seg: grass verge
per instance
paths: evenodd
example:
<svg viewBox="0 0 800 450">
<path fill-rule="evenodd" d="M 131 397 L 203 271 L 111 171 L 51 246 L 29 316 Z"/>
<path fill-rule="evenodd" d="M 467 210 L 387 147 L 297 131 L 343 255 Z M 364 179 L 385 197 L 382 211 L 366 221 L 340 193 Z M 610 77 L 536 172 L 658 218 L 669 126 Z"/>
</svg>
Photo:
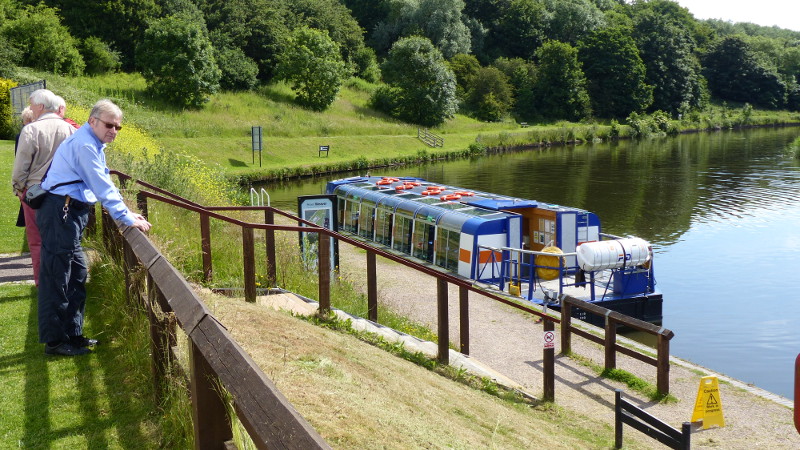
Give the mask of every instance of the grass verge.
<svg viewBox="0 0 800 450">
<path fill-rule="evenodd" d="M 4 195 L 0 195 L 0 211 L 2 211 L 0 222 L 0 254 L 18 254 L 27 251 L 27 245 L 25 239 L 24 228 L 16 227 L 16 222 L 20 204 L 18 198 L 11 193 L 10 183 L 14 161 L 14 141 L 0 141 L 0 179 L 6 181 Z"/>
<path fill-rule="evenodd" d="M 149 339 L 147 321 L 141 311 L 132 311 L 125 303 L 122 270 L 102 256 L 92 264 L 86 311 L 86 335 L 98 338 L 101 342 L 90 355 L 72 358 L 44 355 L 43 344 L 38 343 L 36 288 L 28 284 L 0 284 L 0 319 L 5 324 L 0 331 L 0 364 L 3 375 L 0 380 L 0 448 L 191 448 L 191 429 L 186 427 L 189 410 L 177 394 L 161 405 L 154 405 L 149 357 Z"/>
</svg>

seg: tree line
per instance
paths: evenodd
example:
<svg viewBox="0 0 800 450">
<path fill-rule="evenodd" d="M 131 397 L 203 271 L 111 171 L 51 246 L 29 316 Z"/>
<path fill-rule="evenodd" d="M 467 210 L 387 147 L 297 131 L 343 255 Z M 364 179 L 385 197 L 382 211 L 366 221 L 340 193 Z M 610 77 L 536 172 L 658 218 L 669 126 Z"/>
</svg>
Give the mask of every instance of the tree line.
<svg viewBox="0 0 800 450">
<path fill-rule="evenodd" d="M 250 90 L 262 84 L 285 80 L 292 88 L 300 106 L 323 111 L 334 101 L 342 84 L 352 76 L 375 84 L 372 106 L 404 121 L 435 126 L 460 112 L 485 121 L 497 121 L 511 116 L 519 121 L 538 122 L 625 119 L 634 114 L 658 113 L 676 117 L 702 109 L 712 100 L 745 103 L 761 108 L 800 110 L 800 32 L 751 24 L 695 19 L 687 9 L 670 0 L 469 0 L 101 0 L 88 4 L 74 0 L 0 0 L 0 77 L 12 78 L 17 65 L 68 75 L 91 75 L 117 71 L 138 71 L 146 78 L 149 93 L 180 108 L 199 108 L 218 90 Z"/>
</svg>

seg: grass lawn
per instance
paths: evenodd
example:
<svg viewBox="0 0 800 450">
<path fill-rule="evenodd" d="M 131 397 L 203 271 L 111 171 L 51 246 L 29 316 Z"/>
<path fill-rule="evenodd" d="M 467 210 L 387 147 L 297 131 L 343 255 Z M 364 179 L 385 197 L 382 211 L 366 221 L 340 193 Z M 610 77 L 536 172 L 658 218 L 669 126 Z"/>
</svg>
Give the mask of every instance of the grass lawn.
<svg viewBox="0 0 800 450">
<path fill-rule="evenodd" d="M 0 140 L 0 178 L 3 182 L 5 189 L 2 195 L 0 195 L 0 254 L 17 254 L 27 251 L 27 246 L 24 233 L 24 228 L 16 227 L 16 223 L 19 206 L 19 200 L 15 197 L 11 191 L 11 175 L 13 167 L 14 157 L 14 142 Z"/>
<path fill-rule="evenodd" d="M 146 379 L 142 379 L 141 372 L 120 358 L 128 358 L 114 335 L 119 319 L 111 316 L 117 311 L 104 312 L 99 299 L 91 297 L 87 303 L 88 320 L 86 334 L 103 340 L 94 354 L 72 358 L 44 355 L 43 344 L 38 343 L 36 308 L 36 288 L 27 284 L 0 284 L 0 319 L 5 324 L 0 331 L 0 393 L 0 448 L 156 448 L 160 430 Z M 149 374 L 148 353 L 143 349 L 139 363 L 144 364 L 144 373 Z"/>
</svg>

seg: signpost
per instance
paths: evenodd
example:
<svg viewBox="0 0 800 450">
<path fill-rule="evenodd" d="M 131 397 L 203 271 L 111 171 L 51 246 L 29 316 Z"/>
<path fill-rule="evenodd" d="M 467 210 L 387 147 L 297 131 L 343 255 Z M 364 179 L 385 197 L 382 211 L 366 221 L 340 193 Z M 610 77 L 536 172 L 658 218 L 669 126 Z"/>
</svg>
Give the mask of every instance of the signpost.
<svg viewBox="0 0 800 450">
<path fill-rule="evenodd" d="M 262 164 L 262 159 L 261 155 L 262 149 L 262 126 L 253 126 L 251 133 L 252 146 L 253 156 L 253 165 L 255 162 L 255 152 L 258 151 L 259 153 L 259 168 Z"/>
</svg>

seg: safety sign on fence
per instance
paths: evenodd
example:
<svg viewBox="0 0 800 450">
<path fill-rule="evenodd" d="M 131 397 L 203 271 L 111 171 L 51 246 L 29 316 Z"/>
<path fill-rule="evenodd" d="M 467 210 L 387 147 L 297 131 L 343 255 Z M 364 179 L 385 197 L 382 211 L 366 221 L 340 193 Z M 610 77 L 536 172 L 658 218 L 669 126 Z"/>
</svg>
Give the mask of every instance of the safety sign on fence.
<svg viewBox="0 0 800 450">
<path fill-rule="evenodd" d="M 714 425 L 724 427 L 724 422 L 722 405 L 722 401 L 720 395 L 718 380 L 715 376 L 706 376 L 701 378 L 697 396 L 693 413 L 691 418 L 691 422 L 703 421 L 703 429 L 707 429 Z"/>
</svg>

